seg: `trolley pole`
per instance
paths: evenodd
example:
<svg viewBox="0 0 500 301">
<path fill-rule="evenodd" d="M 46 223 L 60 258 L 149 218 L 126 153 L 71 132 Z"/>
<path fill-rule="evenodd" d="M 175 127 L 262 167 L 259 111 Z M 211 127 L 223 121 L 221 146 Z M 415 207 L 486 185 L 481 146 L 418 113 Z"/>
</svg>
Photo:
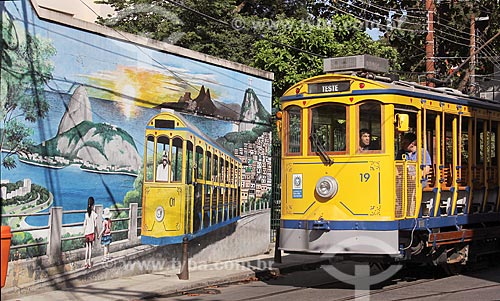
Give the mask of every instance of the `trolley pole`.
<svg viewBox="0 0 500 301">
<path fill-rule="evenodd" d="M 187 236 L 184 236 L 182 243 L 182 255 L 181 270 L 179 274 L 177 274 L 178 278 L 181 280 L 189 280 L 188 258 L 188 240 Z"/>
</svg>

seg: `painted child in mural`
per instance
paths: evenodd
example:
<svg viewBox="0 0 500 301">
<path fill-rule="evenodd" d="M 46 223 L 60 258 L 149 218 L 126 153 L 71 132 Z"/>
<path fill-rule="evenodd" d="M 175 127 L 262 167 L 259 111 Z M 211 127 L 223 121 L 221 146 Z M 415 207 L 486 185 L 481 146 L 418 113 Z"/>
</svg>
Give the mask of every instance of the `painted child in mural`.
<svg viewBox="0 0 500 301">
<path fill-rule="evenodd" d="M 93 197 L 89 197 L 88 200 L 87 209 L 83 226 L 84 233 L 85 239 L 85 268 L 91 268 L 92 245 L 95 239 L 95 234 L 97 231 L 97 215 L 94 210 L 94 206 L 95 202 Z"/>
<path fill-rule="evenodd" d="M 103 246 L 104 250 L 104 254 L 103 261 L 106 261 L 110 259 L 109 254 L 109 248 L 111 241 L 112 243 L 111 228 L 111 213 L 109 208 L 105 208 L 103 212 L 102 219 L 103 219 L 102 224 L 102 229 L 97 239 L 101 238 L 101 245 Z"/>
</svg>

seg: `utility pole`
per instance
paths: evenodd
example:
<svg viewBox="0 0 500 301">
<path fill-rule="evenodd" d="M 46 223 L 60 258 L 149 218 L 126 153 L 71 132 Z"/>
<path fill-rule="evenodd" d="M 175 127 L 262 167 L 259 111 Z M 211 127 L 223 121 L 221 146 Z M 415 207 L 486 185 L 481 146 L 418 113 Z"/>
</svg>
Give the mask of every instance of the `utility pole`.
<svg viewBox="0 0 500 301">
<path fill-rule="evenodd" d="M 470 35 L 470 53 L 471 59 L 469 67 L 469 87 L 474 90 L 475 78 L 475 67 L 476 63 L 475 48 L 475 14 L 471 12 Z"/>
<path fill-rule="evenodd" d="M 432 80 L 435 76 L 435 71 L 433 57 L 434 59 L 434 27 L 433 29 L 434 21 L 434 11 L 435 9 L 434 0 L 426 0 L 426 8 L 428 17 L 427 24 L 427 32 L 425 48 L 426 56 L 426 85 L 434 88 L 434 84 Z"/>
</svg>

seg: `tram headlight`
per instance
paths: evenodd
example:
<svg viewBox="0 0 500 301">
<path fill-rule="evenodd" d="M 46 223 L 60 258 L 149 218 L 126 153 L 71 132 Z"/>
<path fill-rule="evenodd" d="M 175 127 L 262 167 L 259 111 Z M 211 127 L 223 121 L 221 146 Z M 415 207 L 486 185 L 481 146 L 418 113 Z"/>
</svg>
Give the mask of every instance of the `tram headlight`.
<svg viewBox="0 0 500 301">
<path fill-rule="evenodd" d="M 322 176 L 318 181 L 316 185 L 316 191 L 319 196 L 323 198 L 331 198 L 336 195 L 336 194 L 338 190 L 338 184 L 334 177 L 328 176 Z"/>
</svg>

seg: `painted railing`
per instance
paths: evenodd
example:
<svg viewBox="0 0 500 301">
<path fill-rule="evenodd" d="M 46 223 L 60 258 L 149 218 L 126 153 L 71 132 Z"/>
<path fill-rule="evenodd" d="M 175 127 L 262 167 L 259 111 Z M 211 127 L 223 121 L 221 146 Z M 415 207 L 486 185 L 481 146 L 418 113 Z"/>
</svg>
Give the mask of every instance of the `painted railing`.
<svg viewBox="0 0 500 301">
<path fill-rule="evenodd" d="M 69 223 L 63 224 L 63 215 L 71 215 L 78 214 L 83 216 L 87 210 L 73 210 L 63 211 L 63 207 L 51 207 L 48 212 L 24 214 L 2 214 L 2 220 L 12 218 L 26 218 L 30 216 L 48 216 L 48 223 L 46 226 L 26 227 L 18 227 L 12 229 L 13 239 L 10 250 L 10 255 L 9 260 L 14 260 L 41 256 L 45 255 L 55 260 L 63 257 L 63 253 L 73 251 L 84 248 L 83 222 Z M 141 208 L 135 203 L 131 203 L 128 208 L 115 208 L 110 210 L 116 218 L 112 218 L 112 236 L 116 246 L 122 244 L 129 246 L 131 244 L 135 245 L 140 243 Z M 18 244 L 18 237 L 15 233 L 28 233 L 35 237 L 33 242 Z M 95 208 L 98 218 L 97 222 L 99 231 L 102 223 L 102 217 L 103 205 L 96 205 Z M 93 252 L 99 253 L 100 248 L 99 244 L 93 244 Z"/>
<path fill-rule="evenodd" d="M 63 216 L 77 214 L 81 215 L 85 214 L 86 210 L 70 210 L 64 211 L 62 207 L 51 207 L 48 212 L 21 214 L 2 214 L 2 220 L 12 218 L 26 218 L 32 216 L 48 216 L 48 224 L 44 226 L 20 227 L 10 230 L 14 236 L 13 243 L 11 244 L 9 261 L 27 258 L 32 258 L 42 256 L 46 256 L 54 261 L 67 257 L 67 253 L 74 252 L 82 253 L 84 246 L 83 221 L 74 223 L 63 223 Z M 141 221 L 141 210 L 136 203 L 131 203 L 128 208 L 115 208 L 109 210 L 113 213 L 111 234 L 113 239 L 113 250 L 119 250 L 135 246 L 140 244 Z M 241 214 L 242 216 L 269 208 L 269 201 L 250 201 L 241 205 Z M 34 242 L 16 244 L 16 233 L 38 233 L 41 231 L 46 234 L 39 234 L 35 235 Z M 97 221 L 99 232 L 102 224 L 102 217 L 103 205 L 96 205 L 95 209 L 98 217 Z M 93 244 L 93 254 L 98 254 L 102 251 L 99 243 Z"/>
</svg>

